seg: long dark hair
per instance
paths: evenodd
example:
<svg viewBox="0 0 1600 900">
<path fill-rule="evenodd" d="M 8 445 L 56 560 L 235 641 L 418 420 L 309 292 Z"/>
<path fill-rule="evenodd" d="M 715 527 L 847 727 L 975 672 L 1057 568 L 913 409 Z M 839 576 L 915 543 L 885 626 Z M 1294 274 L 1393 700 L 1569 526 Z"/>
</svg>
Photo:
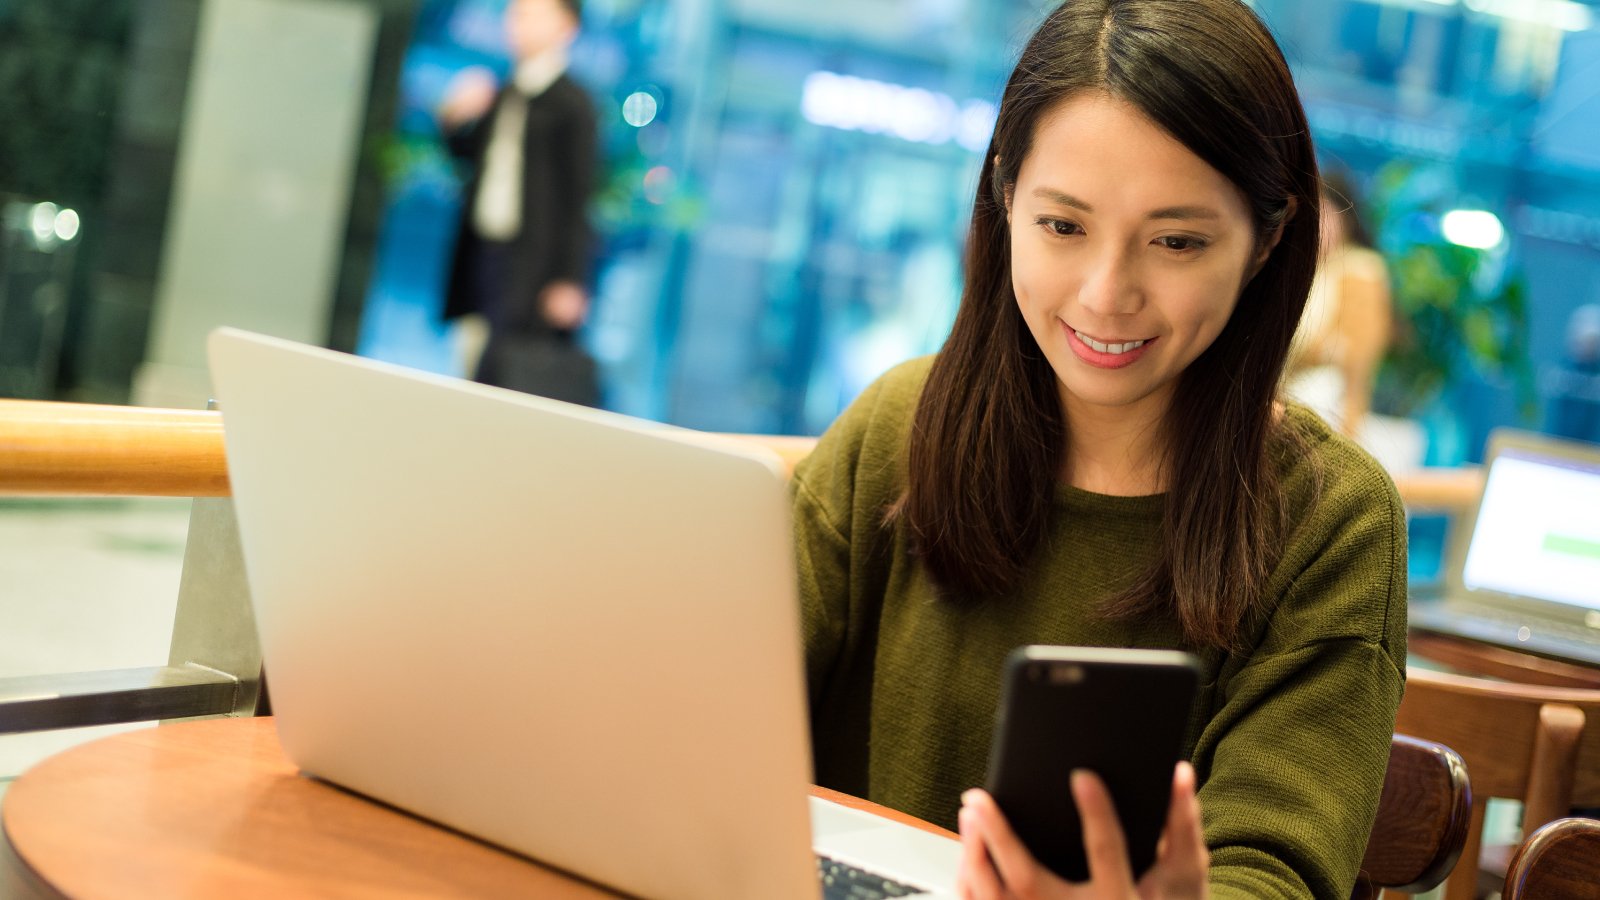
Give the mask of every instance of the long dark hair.
<svg viewBox="0 0 1600 900">
<path fill-rule="evenodd" d="M 1129 590 L 1107 602 L 1108 615 L 1176 618 L 1189 645 L 1236 648 L 1242 627 L 1260 608 L 1262 586 L 1276 561 L 1285 525 L 1280 488 L 1267 455 L 1267 445 L 1285 431 L 1273 419 L 1275 392 L 1314 272 L 1318 247 L 1318 175 L 1308 126 L 1287 65 L 1264 24 L 1238 0 L 1069 0 L 1048 16 L 1027 45 L 1006 87 L 977 190 L 968 243 L 964 294 L 953 330 L 935 361 L 917 409 L 908 451 L 908 489 L 893 515 L 908 525 L 920 555 L 938 583 L 970 596 L 992 598 L 1016 586 L 1044 536 L 1066 448 L 1066 425 L 1054 373 L 1027 328 L 1012 290 L 1006 201 L 1042 119 L 1062 102 L 1083 92 L 1104 92 L 1131 104 L 1231 181 L 1246 197 L 1260 248 L 1282 226 L 1281 240 L 1242 294 L 1222 334 L 1181 375 L 1163 425 L 1167 452 L 1161 471 L 1167 488 L 1161 554 Z"/>
</svg>

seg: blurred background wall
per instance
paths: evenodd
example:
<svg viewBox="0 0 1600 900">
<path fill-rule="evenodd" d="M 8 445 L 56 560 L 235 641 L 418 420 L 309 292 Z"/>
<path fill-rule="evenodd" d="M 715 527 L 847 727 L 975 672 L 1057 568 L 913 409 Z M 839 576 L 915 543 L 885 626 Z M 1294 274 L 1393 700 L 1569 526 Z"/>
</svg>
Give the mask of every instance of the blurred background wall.
<svg viewBox="0 0 1600 900">
<path fill-rule="evenodd" d="M 239 324 L 437 371 L 455 372 L 450 332 L 437 320 L 461 187 L 431 114 L 454 74 L 470 65 L 506 70 L 498 0 L 0 0 L 0 396 L 195 405 L 206 401 L 198 337 L 214 324 Z M 601 235 L 593 316 L 582 337 L 601 362 L 608 407 L 700 429 L 816 434 L 883 368 L 939 346 L 959 297 L 962 240 L 979 162 L 1006 72 L 1045 4 L 1026 0 L 588 0 L 572 72 L 590 90 L 601 121 L 605 179 L 592 211 Z M 1590 428 L 1564 411 L 1600 401 L 1600 381 L 1569 336 L 1581 306 L 1600 303 L 1600 4 L 1570 0 L 1256 0 L 1294 65 L 1325 165 L 1349 173 L 1390 264 L 1402 335 L 1379 382 L 1378 409 L 1423 423 L 1433 464 L 1474 460 L 1492 426 Z"/>
</svg>

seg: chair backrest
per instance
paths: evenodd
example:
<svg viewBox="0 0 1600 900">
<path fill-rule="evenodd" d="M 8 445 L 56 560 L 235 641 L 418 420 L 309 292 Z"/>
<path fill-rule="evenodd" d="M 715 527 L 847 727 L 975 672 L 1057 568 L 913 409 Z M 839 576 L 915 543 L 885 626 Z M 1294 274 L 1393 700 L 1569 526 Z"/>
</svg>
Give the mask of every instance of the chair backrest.
<svg viewBox="0 0 1600 900">
<path fill-rule="evenodd" d="M 1503 900 L 1595 900 L 1600 897 L 1600 820 L 1581 818 L 1563 818 L 1548 823 L 1536 830 L 1523 842 L 1510 862 L 1502 894 Z"/>
<path fill-rule="evenodd" d="M 1524 833 L 1567 813 L 1573 805 L 1600 806 L 1600 690 L 1517 684 L 1411 668 L 1396 725 L 1396 731 L 1443 743 L 1459 753 L 1470 772 L 1474 797 L 1466 846 L 1454 872 L 1446 882 L 1446 900 L 1476 897 L 1485 804 L 1490 797 L 1523 802 Z"/>
<path fill-rule="evenodd" d="M 1439 743 L 1396 733 L 1392 741 L 1390 757 L 1375 823 L 1371 832 L 1353 897 L 1362 900 L 1376 896 L 1380 888 L 1415 893 L 1428 891 L 1444 881 L 1462 853 L 1468 830 L 1472 795 L 1466 766 L 1457 752 Z"/>
</svg>

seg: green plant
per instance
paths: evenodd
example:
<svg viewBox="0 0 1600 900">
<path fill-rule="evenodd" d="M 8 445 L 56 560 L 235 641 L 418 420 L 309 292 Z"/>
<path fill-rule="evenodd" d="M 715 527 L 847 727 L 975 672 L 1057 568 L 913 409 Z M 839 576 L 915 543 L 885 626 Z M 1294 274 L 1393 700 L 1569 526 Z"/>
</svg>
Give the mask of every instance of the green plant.
<svg viewBox="0 0 1600 900">
<path fill-rule="evenodd" d="M 657 230 L 678 233 L 691 231 L 704 221 L 706 200 L 696 185 L 664 165 L 653 163 L 635 151 L 607 166 L 593 205 L 597 224 L 609 233 Z"/>
<path fill-rule="evenodd" d="M 1536 406 L 1528 346 L 1527 282 L 1511 263 L 1504 245 L 1488 251 L 1457 245 L 1442 236 L 1439 222 L 1444 213 L 1460 203 L 1460 193 L 1448 171 L 1407 162 L 1390 164 L 1377 173 L 1371 194 L 1371 221 L 1377 225 L 1380 247 L 1390 265 L 1394 291 L 1395 335 L 1379 373 L 1374 408 L 1397 415 L 1416 415 L 1469 370 L 1496 382 L 1510 382 L 1525 416 Z"/>
</svg>

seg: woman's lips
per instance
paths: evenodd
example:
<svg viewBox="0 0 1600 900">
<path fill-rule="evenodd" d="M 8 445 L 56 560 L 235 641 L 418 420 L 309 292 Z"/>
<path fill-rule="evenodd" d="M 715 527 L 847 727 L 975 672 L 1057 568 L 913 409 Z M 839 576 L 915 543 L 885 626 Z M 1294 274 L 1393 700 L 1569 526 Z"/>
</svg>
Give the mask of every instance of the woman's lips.
<svg viewBox="0 0 1600 900">
<path fill-rule="evenodd" d="M 1090 336 L 1082 335 L 1062 321 L 1070 347 L 1080 359 L 1097 368 L 1113 369 L 1125 367 L 1135 362 L 1146 353 L 1157 338 L 1128 341 L 1102 342 Z"/>
</svg>

